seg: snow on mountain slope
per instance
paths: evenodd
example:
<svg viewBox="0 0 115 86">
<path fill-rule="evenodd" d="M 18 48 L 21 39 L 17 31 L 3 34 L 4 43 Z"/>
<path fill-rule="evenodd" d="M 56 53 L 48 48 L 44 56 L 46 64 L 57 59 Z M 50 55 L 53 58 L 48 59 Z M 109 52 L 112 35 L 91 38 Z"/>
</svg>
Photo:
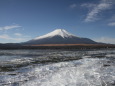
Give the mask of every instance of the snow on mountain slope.
<svg viewBox="0 0 115 86">
<path fill-rule="evenodd" d="M 44 38 L 48 38 L 49 37 L 50 38 L 54 36 L 61 36 L 63 38 L 75 36 L 75 35 L 72 34 L 67 32 L 66 30 L 62 29 L 57 29 L 45 35 L 37 37 L 34 39 L 33 40 L 43 39 Z"/>
<path fill-rule="evenodd" d="M 95 44 L 96 42 L 90 39 L 86 38 L 78 37 L 70 33 L 63 29 L 57 29 L 45 35 L 37 37 L 31 40 L 24 43 L 25 44 L 33 44 L 31 45 L 38 44 Z"/>
</svg>

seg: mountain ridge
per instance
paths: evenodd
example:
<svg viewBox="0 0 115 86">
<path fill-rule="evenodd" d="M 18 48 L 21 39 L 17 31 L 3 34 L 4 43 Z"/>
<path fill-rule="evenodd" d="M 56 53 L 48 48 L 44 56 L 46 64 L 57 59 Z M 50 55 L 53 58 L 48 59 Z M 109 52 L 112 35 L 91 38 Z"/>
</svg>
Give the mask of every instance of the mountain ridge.
<svg viewBox="0 0 115 86">
<path fill-rule="evenodd" d="M 57 29 L 45 35 L 37 37 L 33 39 L 26 42 L 24 43 L 27 44 L 31 44 L 29 45 L 33 44 L 31 45 L 36 44 L 94 44 L 98 43 L 88 38 L 86 38 L 78 37 L 70 33 L 63 29 Z"/>
</svg>

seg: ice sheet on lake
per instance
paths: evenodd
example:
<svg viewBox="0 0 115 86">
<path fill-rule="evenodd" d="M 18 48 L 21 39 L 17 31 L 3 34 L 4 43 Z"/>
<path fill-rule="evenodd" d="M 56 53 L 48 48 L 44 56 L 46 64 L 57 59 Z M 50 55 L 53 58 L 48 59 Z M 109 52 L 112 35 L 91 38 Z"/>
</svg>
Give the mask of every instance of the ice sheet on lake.
<svg viewBox="0 0 115 86">
<path fill-rule="evenodd" d="M 82 59 L 72 61 L 62 62 L 48 64 L 42 65 L 44 64 L 38 64 L 25 66 L 14 71 L 2 72 L 0 74 L 0 86 L 115 86 L 115 52 L 110 52 L 105 50 L 103 51 L 99 50 L 101 51 L 90 51 L 86 52 L 78 51 L 71 51 L 55 52 L 57 51 L 49 52 L 44 52 L 48 54 L 46 55 L 55 56 L 77 56 L 82 55 Z M 104 55 L 103 58 L 92 58 L 92 56 L 98 56 L 100 55 Z M 39 51 L 37 54 L 41 54 Z M 18 60 L 13 60 L 14 62 Z M 27 62 L 28 60 L 28 56 L 27 58 Z M 26 54 L 22 53 L 23 54 L 25 55 Z M 105 53 L 107 54 L 102 54 Z M 30 57 L 29 59 L 31 60 Z M 34 53 L 35 55 L 35 52 Z M 22 62 L 23 64 L 23 61 Z"/>
<path fill-rule="evenodd" d="M 7 75 L 1 79 L 4 83 L 8 83 L 5 86 L 39 86 L 109 86 L 109 84 L 111 84 L 110 86 L 112 86 L 112 84 L 115 84 L 115 70 L 114 65 L 109 64 L 111 65 L 108 67 L 104 67 L 104 64 L 107 63 L 108 60 L 106 59 L 101 59 L 95 58 L 97 59 L 89 58 L 85 58 L 85 59 L 74 61 L 67 62 L 63 62 L 52 64 L 41 66 L 40 65 L 36 66 L 33 68 L 32 69 L 30 65 L 28 68 L 22 69 L 19 71 L 16 72 L 20 74 L 13 75 L 15 76 Z"/>
</svg>

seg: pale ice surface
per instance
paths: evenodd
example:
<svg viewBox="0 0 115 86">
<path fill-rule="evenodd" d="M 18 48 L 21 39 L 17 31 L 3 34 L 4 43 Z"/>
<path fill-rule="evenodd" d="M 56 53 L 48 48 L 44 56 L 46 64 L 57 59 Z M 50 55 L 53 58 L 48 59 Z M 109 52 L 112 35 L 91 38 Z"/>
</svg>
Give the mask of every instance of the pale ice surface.
<svg viewBox="0 0 115 86">
<path fill-rule="evenodd" d="M 37 67 L 32 70 L 33 71 L 28 73 L 31 75 L 35 74 L 34 75 L 35 79 L 34 79 L 23 84 L 22 86 L 30 86 L 28 85 L 35 86 L 107 86 L 107 83 L 113 83 L 115 79 L 115 73 L 114 66 L 112 66 L 109 68 L 102 68 L 103 64 L 103 63 L 100 62 L 105 60 L 101 59 L 102 60 L 98 59 L 83 59 L 83 60 L 68 62 L 63 62 L 50 65 L 44 66 L 39 68 Z"/>
<path fill-rule="evenodd" d="M 42 52 L 44 51 L 34 51 L 33 53 L 35 54 L 35 52 L 41 54 L 44 53 L 42 54 L 50 55 L 50 57 L 53 53 L 53 56 L 65 56 L 63 57 L 70 56 L 81 56 L 82 58 L 82 59 L 70 61 L 61 62 L 45 64 L 31 64 L 27 66 L 22 67 L 14 71 L 9 71 L 5 72 L 1 71 L 0 74 L 0 86 L 115 86 L 115 50 L 96 50 L 98 51 L 93 50 L 93 51 L 54 51 L 46 51 Z M 30 57 L 24 57 L 26 58 L 25 61 L 29 59 L 29 62 L 34 58 L 31 54 L 32 58 L 30 60 Z M 27 51 L 23 52 L 21 52 L 21 55 L 26 53 L 27 54 Z M 18 55 L 19 51 L 17 51 L 16 55 Z M 14 61 L 18 62 L 16 59 Z M 19 63 L 21 60 L 20 61 L 18 57 Z M 28 51 L 28 52 L 32 52 L 32 51 Z M 21 64 L 24 62 L 20 63 Z M 12 61 L 12 58 L 11 60 Z"/>
<path fill-rule="evenodd" d="M 76 36 L 72 34 L 63 29 L 57 29 L 45 35 L 37 37 L 33 40 L 36 40 L 46 38 L 56 36 L 60 36 L 64 38 L 67 37 L 69 37 Z"/>
</svg>

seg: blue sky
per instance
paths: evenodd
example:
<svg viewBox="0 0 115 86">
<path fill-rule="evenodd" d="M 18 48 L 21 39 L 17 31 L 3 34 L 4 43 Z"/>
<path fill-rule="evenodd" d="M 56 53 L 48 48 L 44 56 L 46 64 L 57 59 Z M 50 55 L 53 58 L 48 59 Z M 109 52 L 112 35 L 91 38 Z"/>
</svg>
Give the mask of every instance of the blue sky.
<svg viewBox="0 0 115 86">
<path fill-rule="evenodd" d="M 7 43 L 11 42 L 14 43 L 19 42 L 23 42 L 29 40 L 38 36 L 43 35 L 56 29 L 64 29 L 71 33 L 75 34 L 77 36 L 89 38 L 96 41 L 101 42 L 110 43 L 114 43 L 115 45 L 115 0 L 0 0 L 0 43 Z"/>
</svg>

